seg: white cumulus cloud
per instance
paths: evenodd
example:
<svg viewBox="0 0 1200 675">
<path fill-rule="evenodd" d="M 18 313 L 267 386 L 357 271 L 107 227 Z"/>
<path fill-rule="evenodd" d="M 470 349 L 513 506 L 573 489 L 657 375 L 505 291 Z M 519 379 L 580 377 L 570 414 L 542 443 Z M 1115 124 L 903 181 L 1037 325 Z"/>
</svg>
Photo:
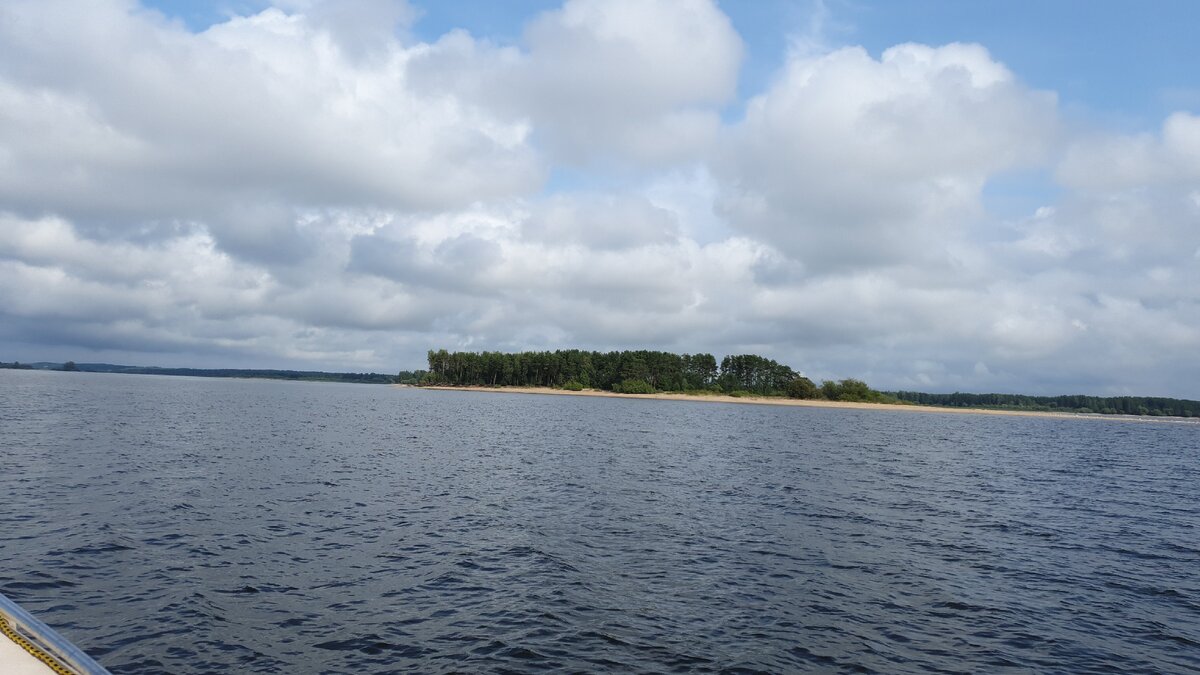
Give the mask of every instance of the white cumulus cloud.
<svg viewBox="0 0 1200 675">
<path fill-rule="evenodd" d="M 734 226 L 772 242 L 815 271 L 942 257 L 942 244 L 981 216 L 980 194 L 988 178 L 1003 170 L 1036 162 L 1047 154 L 1055 132 L 1055 96 L 1029 90 L 980 46 L 955 44 L 937 48 L 907 43 L 890 49 L 876 60 L 860 48 L 845 48 L 820 56 L 792 57 L 768 90 L 748 103 L 745 119 L 728 132 L 716 168 L 723 187 L 721 208 Z"/>
</svg>

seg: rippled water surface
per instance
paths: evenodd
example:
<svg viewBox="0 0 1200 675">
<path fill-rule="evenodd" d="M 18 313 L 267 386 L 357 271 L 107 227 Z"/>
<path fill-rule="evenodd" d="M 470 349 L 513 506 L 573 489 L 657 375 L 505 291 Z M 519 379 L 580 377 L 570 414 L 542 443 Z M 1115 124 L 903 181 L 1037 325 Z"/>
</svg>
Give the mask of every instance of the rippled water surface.
<svg viewBox="0 0 1200 675">
<path fill-rule="evenodd" d="M 796 672 L 1196 671 L 1200 666 L 1200 430 L 1196 425 L 834 410 L 681 402 L 424 391 L 377 386 L 12 371 L 0 373 L 0 588 L 118 673 L 500 671 Z"/>
</svg>

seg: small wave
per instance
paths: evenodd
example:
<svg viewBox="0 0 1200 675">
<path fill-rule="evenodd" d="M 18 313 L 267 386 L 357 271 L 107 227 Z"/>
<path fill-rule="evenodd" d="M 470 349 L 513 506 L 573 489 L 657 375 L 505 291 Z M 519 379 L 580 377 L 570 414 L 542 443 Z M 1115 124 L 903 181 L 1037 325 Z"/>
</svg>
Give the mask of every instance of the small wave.
<svg viewBox="0 0 1200 675">
<path fill-rule="evenodd" d="M 579 634 L 579 638 L 597 639 L 610 645 L 622 647 L 626 647 L 632 644 L 609 633 L 601 631 L 585 631 Z"/>
<path fill-rule="evenodd" d="M 1185 636 L 1172 633 L 1160 632 L 1155 636 L 1162 639 L 1174 642 L 1190 647 L 1200 647 L 1200 641 Z"/>
<path fill-rule="evenodd" d="M 519 646 L 514 646 L 499 652 L 498 655 L 507 658 L 523 661 L 542 660 L 548 658 L 546 655 L 528 648 Z"/>
<path fill-rule="evenodd" d="M 277 585 L 267 583 L 259 586 L 247 585 L 233 589 L 222 589 L 214 590 L 213 592 L 229 595 L 247 595 L 263 593 L 285 593 L 297 590 L 295 587 Z"/>
<path fill-rule="evenodd" d="M 828 666 L 832 667 L 838 665 L 838 660 L 833 657 L 815 652 L 806 647 L 800 646 L 790 648 L 789 653 L 807 662 Z"/>
<path fill-rule="evenodd" d="M 332 651 L 352 651 L 370 655 L 388 654 L 404 658 L 419 658 L 432 654 L 434 650 L 414 645 L 399 644 L 387 641 L 377 634 L 369 634 L 363 636 L 339 640 L 333 640 L 314 644 L 313 648 Z"/>
<path fill-rule="evenodd" d="M 1162 547 L 1175 552 L 1194 555 L 1200 555 L 1200 548 L 1191 547 L 1174 543 L 1175 542 L 1163 542 Z"/>
<path fill-rule="evenodd" d="M 19 591 L 23 590 L 32 591 L 37 591 L 64 588 L 70 588 L 78 586 L 78 583 L 63 579 L 48 579 L 41 581 L 16 581 L 5 584 L 2 588 L 2 592 L 9 594 L 18 595 L 12 591 Z"/>
<path fill-rule="evenodd" d="M 229 594 L 256 594 L 262 592 L 253 586 L 247 585 L 237 589 L 225 590 L 215 590 L 216 593 Z"/>
<path fill-rule="evenodd" d="M 963 602 L 951 601 L 936 603 L 933 607 L 948 609 L 960 612 L 977 612 L 988 611 L 990 608 Z"/>
<path fill-rule="evenodd" d="M 107 543 L 93 546 L 84 546 L 68 552 L 71 555 L 91 555 L 116 552 L 135 550 L 134 546 L 112 543 Z"/>
</svg>

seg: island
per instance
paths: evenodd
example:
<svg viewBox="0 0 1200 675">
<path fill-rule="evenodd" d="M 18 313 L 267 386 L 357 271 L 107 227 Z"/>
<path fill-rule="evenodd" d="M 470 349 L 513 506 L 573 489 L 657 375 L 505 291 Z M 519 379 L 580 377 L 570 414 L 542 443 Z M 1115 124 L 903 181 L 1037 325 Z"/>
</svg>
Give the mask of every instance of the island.
<svg viewBox="0 0 1200 675">
<path fill-rule="evenodd" d="M 629 395 L 662 398 L 708 397 L 712 399 L 783 403 L 788 400 L 812 404 L 831 403 L 953 410 L 984 410 L 1001 412 L 1085 415 L 1117 415 L 1200 418 L 1200 401 L 1159 397 L 1132 396 L 1104 397 L 1085 395 L 1035 396 L 1016 394 L 934 394 L 906 391 L 878 391 L 856 378 L 815 382 L 791 367 L 762 356 L 750 354 L 730 355 L 718 360 L 711 353 L 681 354 L 653 350 L 601 351 L 567 350 L 512 352 L 469 352 L 440 349 L 427 351 L 428 371 L 403 371 L 397 381 L 424 387 L 478 389 L 550 393 L 577 393 L 595 395 Z"/>
</svg>

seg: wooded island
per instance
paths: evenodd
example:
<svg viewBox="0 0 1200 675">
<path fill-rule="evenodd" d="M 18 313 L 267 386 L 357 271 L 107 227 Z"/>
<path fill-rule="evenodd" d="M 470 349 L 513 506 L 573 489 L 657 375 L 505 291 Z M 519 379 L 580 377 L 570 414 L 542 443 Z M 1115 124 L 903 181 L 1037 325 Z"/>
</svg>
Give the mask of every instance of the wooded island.
<svg viewBox="0 0 1200 675">
<path fill-rule="evenodd" d="M 648 350 L 601 352 L 576 350 L 510 353 L 496 352 L 452 352 L 442 349 L 428 352 L 428 371 L 416 382 L 425 385 L 544 387 L 580 390 L 587 388 L 630 394 L 649 394 L 657 392 L 710 392 L 734 395 L 783 396 L 801 399 L 821 399 L 861 402 L 896 402 L 893 398 L 871 389 L 861 380 L 824 381 L 820 386 L 791 368 L 768 358 L 750 354 L 726 356 L 719 363 L 711 353 L 681 354 Z"/>
<path fill-rule="evenodd" d="M 900 404 L 1021 411 L 1090 413 L 1113 415 L 1200 417 L 1200 401 L 1159 397 L 1128 396 L 1102 397 L 1084 395 L 1036 396 L 1013 394 L 932 394 L 908 391 L 877 391 L 855 378 L 816 383 L 790 367 L 761 356 L 749 354 L 726 356 L 719 362 L 711 353 L 681 354 L 647 350 L 602 352 L 575 350 L 507 353 L 503 352 L 451 352 L 443 349 L 427 351 L 428 371 L 401 371 L 396 382 L 414 385 L 496 387 L 544 387 L 578 391 L 592 389 L 630 394 L 666 392 L 697 394 L 718 393 L 736 396 L 789 397 L 799 399 Z"/>
</svg>

